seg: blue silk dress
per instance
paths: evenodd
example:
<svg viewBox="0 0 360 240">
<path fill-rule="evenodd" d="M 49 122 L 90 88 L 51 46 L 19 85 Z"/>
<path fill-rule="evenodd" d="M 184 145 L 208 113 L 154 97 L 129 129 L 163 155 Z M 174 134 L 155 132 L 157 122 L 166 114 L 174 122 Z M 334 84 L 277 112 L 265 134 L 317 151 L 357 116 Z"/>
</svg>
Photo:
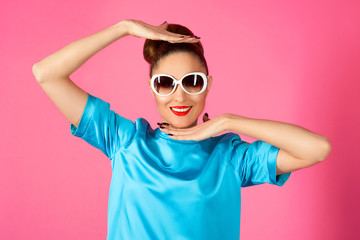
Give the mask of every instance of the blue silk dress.
<svg viewBox="0 0 360 240">
<path fill-rule="evenodd" d="M 108 210 L 108 225 L 107 240 L 145 240 L 149 239 L 160 240 L 166 239 L 177 240 L 239 240 L 240 230 L 241 187 L 246 187 L 266 183 L 282 186 L 287 180 L 291 173 L 276 176 L 276 160 L 279 148 L 262 141 L 256 141 L 251 144 L 241 140 L 238 134 L 232 133 L 227 133 L 199 141 L 172 139 L 158 128 L 154 130 L 144 118 L 138 118 L 134 122 L 121 116 L 109 108 L 110 104 L 101 99 L 88 94 L 88 99 L 78 127 L 70 125 L 71 134 L 81 138 L 93 146 L 101 150 L 111 161 L 112 175 L 109 193 Z"/>
</svg>

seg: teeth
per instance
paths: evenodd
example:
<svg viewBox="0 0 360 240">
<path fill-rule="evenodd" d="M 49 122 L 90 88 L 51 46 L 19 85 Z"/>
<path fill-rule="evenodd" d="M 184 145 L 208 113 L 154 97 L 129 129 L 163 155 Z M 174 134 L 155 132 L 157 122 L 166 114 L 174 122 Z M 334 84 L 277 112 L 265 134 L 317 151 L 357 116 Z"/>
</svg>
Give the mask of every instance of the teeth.
<svg viewBox="0 0 360 240">
<path fill-rule="evenodd" d="M 179 112 L 184 112 L 188 111 L 191 107 L 186 108 L 182 109 L 173 108 L 171 107 L 172 110 Z"/>
</svg>

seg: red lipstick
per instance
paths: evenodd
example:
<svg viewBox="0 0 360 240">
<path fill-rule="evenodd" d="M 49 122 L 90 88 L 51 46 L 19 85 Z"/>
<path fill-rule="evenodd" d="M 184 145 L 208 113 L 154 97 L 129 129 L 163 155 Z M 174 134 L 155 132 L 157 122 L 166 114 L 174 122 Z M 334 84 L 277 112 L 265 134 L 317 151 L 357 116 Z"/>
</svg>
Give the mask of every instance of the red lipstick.
<svg viewBox="0 0 360 240">
<path fill-rule="evenodd" d="M 175 115 L 180 116 L 186 116 L 184 115 L 188 114 L 192 107 L 190 106 L 191 107 L 187 106 L 173 106 L 175 107 L 170 107 L 171 110 Z M 179 109 L 183 109 L 190 108 L 186 111 L 180 112 L 173 109 L 174 108 Z"/>
</svg>

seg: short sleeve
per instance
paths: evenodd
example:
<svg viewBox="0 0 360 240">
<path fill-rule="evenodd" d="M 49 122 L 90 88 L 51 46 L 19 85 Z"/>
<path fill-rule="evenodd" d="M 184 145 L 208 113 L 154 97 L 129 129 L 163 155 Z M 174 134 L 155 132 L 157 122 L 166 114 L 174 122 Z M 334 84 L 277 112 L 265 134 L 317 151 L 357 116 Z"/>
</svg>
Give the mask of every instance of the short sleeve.
<svg viewBox="0 0 360 240">
<path fill-rule="evenodd" d="M 276 161 L 279 149 L 276 147 L 260 140 L 250 143 L 243 141 L 238 137 L 232 140 L 233 151 L 231 158 L 231 162 L 236 165 L 240 178 L 241 182 L 241 187 L 246 187 L 265 183 L 269 183 L 274 185 L 281 186 L 285 183 L 290 176 L 291 172 L 280 175 L 276 175 Z"/>
<path fill-rule="evenodd" d="M 110 104 L 102 99 L 93 96 L 88 93 L 88 97 L 86 105 L 77 129 L 71 122 L 70 126 L 71 134 L 81 138 L 93 146 L 101 150 L 108 158 L 112 159 L 115 153 L 123 146 L 130 142 L 134 137 L 136 125 L 132 121 L 121 116 L 112 110 L 110 110 Z"/>
</svg>

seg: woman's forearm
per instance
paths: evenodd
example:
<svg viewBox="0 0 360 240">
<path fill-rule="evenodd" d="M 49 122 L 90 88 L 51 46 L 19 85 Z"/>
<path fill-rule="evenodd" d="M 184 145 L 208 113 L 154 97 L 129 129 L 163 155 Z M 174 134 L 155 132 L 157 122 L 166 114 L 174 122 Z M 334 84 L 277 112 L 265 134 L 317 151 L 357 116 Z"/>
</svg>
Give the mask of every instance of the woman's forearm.
<svg viewBox="0 0 360 240">
<path fill-rule="evenodd" d="M 38 81 L 48 81 L 54 79 L 68 77 L 92 56 L 99 51 L 117 40 L 129 34 L 123 20 L 122 21 L 110 27 L 91 35 L 71 43 L 40 61 L 33 66 L 33 71 L 35 76 Z"/>
<path fill-rule="evenodd" d="M 247 118 L 233 114 L 226 114 L 225 126 L 226 130 L 234 131 L 263 141 L 275 146 L 285 151 L 289 154 L 299 159 L 318 161 L 324 160 L 327 157 L 331 150 L 331 145 L 327 137 L 317 134 L 299 126 L 281 122 L 268 120 Z"/>
</svg>

